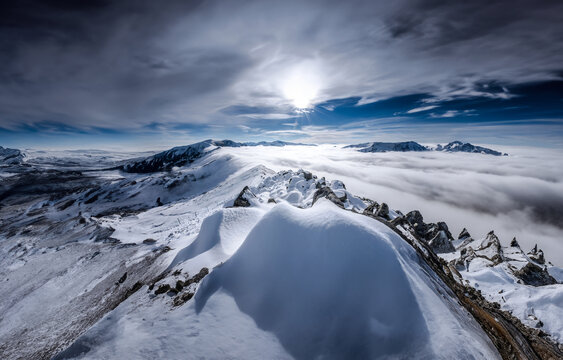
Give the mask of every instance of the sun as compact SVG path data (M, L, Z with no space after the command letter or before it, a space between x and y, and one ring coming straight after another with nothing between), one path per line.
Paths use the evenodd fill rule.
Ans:
M302 66L294 69L288 73L282 85L283 95L298 109L305 109L310 108L313 104L313 102L317 95L320 87L320 81L317 72L309 66Z

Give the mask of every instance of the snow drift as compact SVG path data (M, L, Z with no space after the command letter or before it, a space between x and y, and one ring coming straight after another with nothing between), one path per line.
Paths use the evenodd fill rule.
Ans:
M312 209L299 209L287 204L277 205L260 220L234 255L210 274L196 295L195 311L199 314L207 312L206 303L219 290L232 296L240 310L252 318L260 329L273 333L292 356L299 359L379 358L386 357L432 357L449 356L466 358L473 356L495 358L495 352L491 345L475 326L462 326L455 317L464 315L453 311L454 304L444 302L430 286L436 279L419 279L412 266L418 267L416 253L404 246L404 241L383 225L376 221L343 211L322 198ZM448 344L445 338L455 338L461 345L438 350L432 344ZM435 319L430 320L434 313L441 313L439 330ZM473 325L472 320L468 317L464 320Z

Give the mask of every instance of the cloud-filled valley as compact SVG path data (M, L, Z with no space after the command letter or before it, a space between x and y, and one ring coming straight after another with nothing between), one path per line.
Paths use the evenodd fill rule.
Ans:
M530 249L537 243L544 249L554 263L563 264L563 180L563 163L557 151L526 148L505 147L499 150L508 152L510 156L498 157L476 154L427 152L421 153L362 153L336 145L325 145L320 147L271 149L265 148L258 153L250 149L233 149L250 163L260 163L277 170L303 168L328 178L342 180L352 193L370 198L379 202L386 202L393 208L406 212L418 208L428 221L446 221L456 236L465 226L474 237L482 237L491 230L495 230L504 244L508 244L515 235L525 251Z

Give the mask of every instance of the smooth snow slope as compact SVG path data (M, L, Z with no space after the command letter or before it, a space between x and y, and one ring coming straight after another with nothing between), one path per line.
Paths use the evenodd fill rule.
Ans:
M95 359L124 357L131 358L238 358L251 359L290 358L303 359L382 358L462 359L473 358L497 358L496 350L470 315L453 300L445 286L421 262L414 250L386 226L373 219L341 209L321 198L312 208L300 209L286 203L264 204L255 209L265 213L248 234L239 239L242 244L232 256L205 278L194 300L178 308L172 308L166 296L151 299L141 290L101 320L59 358L66 358L81 357ZM200 233L202 246L193 246L194 251L180 256L181 261L175 267L190 267L191 262L200 261L207 251L216 251L218 245L237 242L225 230L232 226L247 228L250 209L233 208L220 211L204 221Z

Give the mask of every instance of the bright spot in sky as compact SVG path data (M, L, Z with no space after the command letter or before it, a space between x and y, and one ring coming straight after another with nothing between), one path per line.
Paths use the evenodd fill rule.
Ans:
M299 109L305 109L311 107L313 101L318 94L320 87L320 78L318 74L318 70L311 64L303 64L303 65L296 67L288 73L282 84L282 89L285 97L292 102L295 107Z

